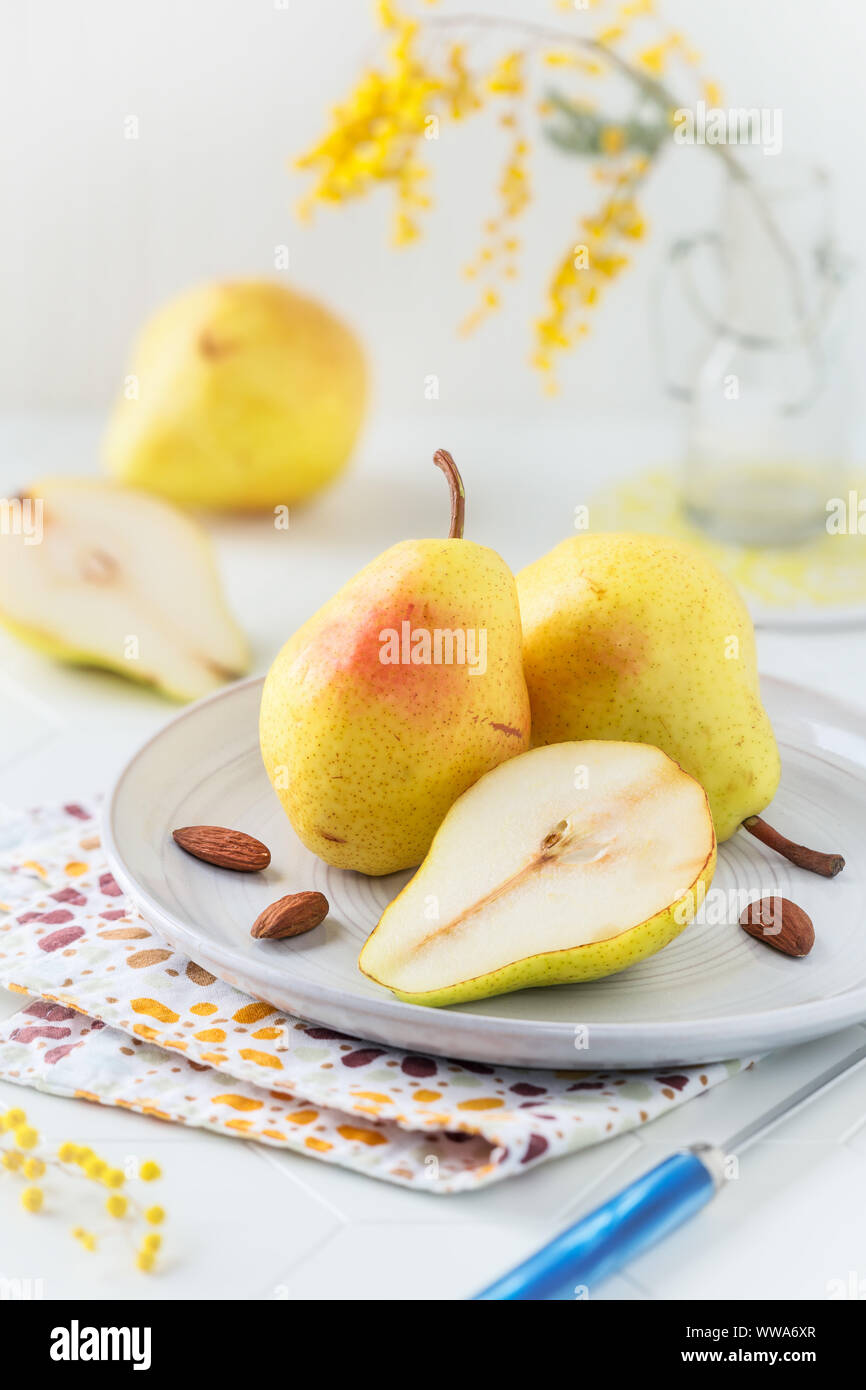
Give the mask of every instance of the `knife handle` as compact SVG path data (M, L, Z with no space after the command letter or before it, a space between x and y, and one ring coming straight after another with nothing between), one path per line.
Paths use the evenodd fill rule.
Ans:
M723 1156L711 1146L699 1145L669 1157L569 1228L476 1296L475 1300L487 1301L548 1300L562 1301L588 1296L595 1286L692 1216L710 1200L721 1185Z

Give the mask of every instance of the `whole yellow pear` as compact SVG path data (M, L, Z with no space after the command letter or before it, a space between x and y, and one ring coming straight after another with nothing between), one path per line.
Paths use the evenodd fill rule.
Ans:
M379 876L415 866L423 859L444 816L459 796L485 773L529 747L529 702L523 673L520 619L514 577L494 551L462 538L462 487L452 461L442 450L436 457L452 484L452 535L447 539L408 540L395 545L361 571L295 633L279 653L265 680L260 713L260 742L265 767L295 831L307 847L332 865Z
M147 322L137 344L124 392L115 409L105 439L106 467L117 479L163 495L179 503L231 509L252 509L296 503L320 490L345 467L360 426L366 391L365 361L356 337L326 307L275 282L238 281L196 287L168 303Z
M526 676L532 708L533 744L589 739L608 739L652 744L668 754L706 789L720 843L732 835L746 818L758 814L774 797L780 777L780 760L771 724L761 702L753 626L744 604L730 582L694 546L653 535L588 533L567 539L518 575Z

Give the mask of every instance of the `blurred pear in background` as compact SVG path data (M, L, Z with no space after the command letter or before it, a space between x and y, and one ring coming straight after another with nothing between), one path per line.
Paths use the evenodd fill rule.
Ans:
M198 287L169 302L148 321L139 338L122 396L113 413L105 440L105 463L113 477L180 503L226 509L255 509L300 502L329 484L345 467L360 428L366 393L366 369L362 348L353 333L322 304L269 281L237 281Z
M184 701L202 697L245 673L250 662L247 642L227 608L209 536L194 520L157 498L93 478L46 478L29 489L28 501L40 525L35 534L3 534L0 550L0 623L26 644L62 661L111 670Z

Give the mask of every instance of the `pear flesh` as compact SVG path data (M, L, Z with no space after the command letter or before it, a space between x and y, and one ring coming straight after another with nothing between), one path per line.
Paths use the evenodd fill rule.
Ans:
M444 820L419 871L385 913L361 952L360 970L407 1001L439 1007L523 988L590 980L614 973L660 950L684 929L715 872L716 842L706 793L670 757L650 745L592 741L551 745L520 755L487 774L458 800Z
M79 664L103 667L155 686L177 699L195 699L244 673L249 661L246 641L227 610L208 536L198 526L164 501L113 485L83 479L57 478L33 487L27 500L31 534L0 533L0 621L24 642L56 657ZM32 523L41 516L41 531Z

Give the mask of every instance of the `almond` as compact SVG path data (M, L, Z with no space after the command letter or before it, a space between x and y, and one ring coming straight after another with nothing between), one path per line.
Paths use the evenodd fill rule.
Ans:
M251 929L252 936L261 939L281 939L300 935L314 928L324 920L329 911L329 902L321 892L305 891L285 896L268 906L257 918Z
M801 907L785 898L774 896L752 902L742 913L739 919L740 925L752 937L791 957L804 957L811 951L815 938L812 921Z
M242 832L217 826L199 825L177 829L172 832L175 842L188 853L213 865L242 872L251 872L265 869L270 863L270 851L262 842Z

